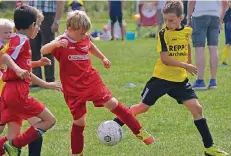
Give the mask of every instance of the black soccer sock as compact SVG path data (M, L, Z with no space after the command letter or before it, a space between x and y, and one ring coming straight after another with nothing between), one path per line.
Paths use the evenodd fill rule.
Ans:
M204 142L204 147L207 148L211 147L213 144L213 140L210 132L205 118L201 118L203 119L195 120L194 122L202 138L203 144Z
M113 121L117 122L121 127L125 124L118 118L114 118Z
M29 147L29 152L28 156L40 156L41 155L41 151L42 147L43 137L42 136L40 137L28 145Z

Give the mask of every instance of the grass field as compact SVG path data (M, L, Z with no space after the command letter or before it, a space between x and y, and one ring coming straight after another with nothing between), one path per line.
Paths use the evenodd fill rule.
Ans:
M103 121L113 119L113 115L103 108L94 108L91 102L88 105L88 109L87 124L85 132L85 156L203 156L203 147L200 136L195 127L191 115L184 106L180 105L168 96L164 96L145 114L137 117L142 124L150 133L154 135L156 139L156 143L148 146L144 145L138 140L133 135L127 127L123 127L124 133L124 137L120 144L113 147L107 147L99 143L97 136L97 129L99 124ZM93 66L99 71L104 81L114 94L115 97L128 106L139 102L141 93L145 84L151 76L155 62L158 57L156 50L156 39L149 39L141 38L134 41L123 41L107 42L99 41L94 42L111 61L112 65L111 69L105 69L100 61L94 57L92 57ZM227 152L231 153L231 97L230 79L231 77L230 66L224 68L219 66L218 73L218 89L197 92L200 102L203 106L203 110L214 138L215 143ZM43 156L70 156L70 130L72 123L72 118L64 101L62 93L54 91L42 89L32 89L30 94L45 103L48 108L52 111L57 118L57 123L55 127L50 130L44 135ZM222 32L219 49L220 54L224 43L224 36ZM136 84L136 88L126 88L125 84L129 82ZM209 63L207 58L206 83L209 78ZM56 63L56 78L59 79L58 68L58 63ZM134 30L135 26L131 23L128 27L128 30ZM103 24L93 24L95 28L100 29ZM195 77L190 77L191 82L195 81ZM64 30L64 26L62 26L62 31ZM25 151L23 155L27 155Z

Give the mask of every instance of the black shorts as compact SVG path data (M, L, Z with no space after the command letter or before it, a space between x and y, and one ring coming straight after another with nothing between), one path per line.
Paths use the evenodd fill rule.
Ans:
M122 20L123 16L122 14L115 15L111 14L110 15L111 24L117 23L115 22L117 21L121 24L122 24Z
M194 90L193 90L191 85L188 81L188 79L182 82L173 82L161 79L154 77L152 77L147 83L141 95L142 97L142 102L150 106L155 104L156 101L162 96L166 94L173 98L180 104L182 104L184 101L196 98L197 99L198 98Z

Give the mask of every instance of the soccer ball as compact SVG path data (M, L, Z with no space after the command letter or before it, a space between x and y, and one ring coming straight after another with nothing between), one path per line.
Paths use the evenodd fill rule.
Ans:
M106 121L100 124L100 126L98 128L98 137L100 142L105 145L109 146L113 146L119 143L121 140L123 136L122 128L119 124L114 121L110 120L111 121Z

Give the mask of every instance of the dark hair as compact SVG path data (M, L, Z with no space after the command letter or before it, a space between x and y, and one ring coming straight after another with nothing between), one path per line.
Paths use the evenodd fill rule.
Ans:
M179 16L183 15L183 8L184 10L183 3L179 0L169 0L171 1L166 1L165 6L164 4L163 12L164 14L171 13L176 14L176 16L181 17Z
M32 24L37 21L37 16L35 12L34 13L32 8L33 7L31 7L27 5L24 5L20 6L15 9L14 16L14 20L15 26L17 30L24 29L24 30L29 28L31 25Z

